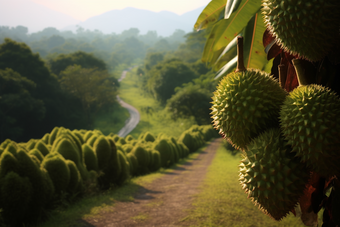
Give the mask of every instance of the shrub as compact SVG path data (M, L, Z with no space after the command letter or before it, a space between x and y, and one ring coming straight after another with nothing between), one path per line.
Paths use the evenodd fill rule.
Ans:
M32 157L27 153L23 150L19 150L17 154L18 165L19 167L17 173L22 177L27 177L31 183L33 188L32 195L32 199L29 203L29 209L26 214L26 220L32 223L36 223L41 219L42 215L43 208L46 203L46 193L44 185L44 179L38 163L38 159L37 161L33 160L36 159L35 156Z
M122 153L124 152L118 151L118 157L121 167L121 172L117 180L117 184L120 185L124 183L124 182L130 178L130 166L129 161L128 163L126 156Z
M126 144L121 147L125 154L126 154L130 153L134 146L130 144Z
M50 143L49 142L50 133L49 135L49 133L46 133L42 138L41 140L46 144Z
M138 172L137 173L138 169L138 165L139 166L137 158L131 153L131 152L127 154L127 160L129 161L130 165L130 172L131 176L136 176Z
M149 165L149 168L151 172L156 171L161 168L161 158L160 153L156 150L152 150L151 152L152 156L152 160L153 160L151 165Z
M3 210L1 214L3 216L4 222L10 226L22 226L25 221L26 215L30 208L29 205L31 203L32 199L33 188L31 183L27 177L20 177L17 173L13 172L9 172L5 177L0 180L0 206Z
M92 137L94 133L92 131L88 131L84 134L83 139L83 140L86 144L88 140Z
M81 182L81 177L78 169L76 165L73 161L69 160L66 160L66 163L70 171L70 180L68 185L67 190L70 194L73 194L80 191L77 191L82 187L80 186Z
M162 139L160 140L156 140L154 143L153 149L159 151L161 159L161 166L163 167L167 167L173 164L174 156L174 155L171 148L166 139Z
M111 155L111 148L109 142L105 137L106 136L99 136L95 142L93 147L97 157L98 162L98 166L99 170L103 170L108 167L108 163L110 159Z
M6 176L6 174L12 171L15 172L17 172L19 167L19 164L17 159L10 151L6 149L2 154L0 157L0 179Z
M84 158L85 165L88 171L95 170L93 171L98 171L98 162L96 154L92 148L87 144L83 144L82 146L82 150Z
M39 140L39 142L38 140L36 144L35 142L35 145L33 149L34 149L34 148L39 150L43 156L45 156L50 153L50 152L45 143L41 140ZM31 150L30 148L29 150Z
M144 135L143 140L144 138L144 141L150 142L154 142L155 141L155 137L149 132L146 132Z
M48 144L52 145L57 136L59 129L59 127L55 127L51 132L49 138Z
M41 163L42 162L44 157L39 150L35 148L35 149L29 151L29 154L35 156L40 162Z
M54 152L55 153L51 153L46 156L41 164L42 167L46 169L53 183L53 185L55 189L55 193L59 195L63 192L66 192L70 179L70 171L66 163L66 161L60 153Z
M142 172L141 174L148 172L147 168L150 162L149 154L147 150L141 145L143 144L136 144L131 151L132 154L137 158L138 162L138 166L137 168Z
M70 160L71 160L78 165L79 165L80 161L79 152L75 144L69 138L65 137L60 137L60 139L58 138L53 145L52 149L52 153L55 152L57 152L62 155L65 159Z

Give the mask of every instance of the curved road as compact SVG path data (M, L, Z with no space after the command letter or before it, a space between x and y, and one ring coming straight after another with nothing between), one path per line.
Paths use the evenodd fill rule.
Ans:
M140 115L137 109L130 105L126 103L117 95L117 99L121 106L125 108L129 111L130 117L126 120L125 125L118 133L117 135L121 137L125 137L126 136L136 127L140 120ZM124 79L128 71L126 70L125 69L122 73L121 77L117 80L120 82Z

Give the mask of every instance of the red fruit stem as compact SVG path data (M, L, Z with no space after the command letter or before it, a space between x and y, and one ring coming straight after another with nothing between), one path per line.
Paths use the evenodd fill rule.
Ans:
M243 46L243 38L242 36L238 36L237 39L237 52L238 56L237 65L235 72L241 72L246 71L246 69L244 65L244 61Z

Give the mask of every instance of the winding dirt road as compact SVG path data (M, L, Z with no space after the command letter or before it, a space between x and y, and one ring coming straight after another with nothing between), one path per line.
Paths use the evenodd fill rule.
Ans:
M115 205L110 209L101 212L94 218L89 218L82 221L82 227L162 227L187 226L191 224L187 222L182 222L188 214L188 209L192 208L192 203L196 194L199 193L200 186L205 178L207 170L213 159L220 144L222 139L220 138L213 141L195 158L188 161L181 165L177 166L174 170L155 180L151 183L139 189L132 202L122 202L116 201Z
M125 126L119 131L117 135L121 137L124 137L128 135L138 124L140 120L140 115L137 109L130 105L126 103L117 95L116 97L121 106L125 108L129 111L130 116L125 123ZM124 70L121 75L121 77L117 80L120 82L125 78L128 71L129 70Z

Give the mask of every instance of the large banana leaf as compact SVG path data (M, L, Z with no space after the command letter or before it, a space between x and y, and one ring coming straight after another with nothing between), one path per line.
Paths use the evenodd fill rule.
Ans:
M266 29L265 25L262 18L259 10L251 19L243 30L241 34L244 38L244 63L247 68L252 68L264 70L268 70L267 64L268 64L267 56L264 50L262 42L262 36ZM225 48L215 63L216 68L222 68L217 74L216 79L231 72L236 66L237 54L236 49L237 41L236 43L236 36ZM220 51L215 51L215 53L220 53Z
M260 9L253 17L249 22L245 30L244 35L244 61L246 68L251 68L263 70L265 66L268 62L267 55L264 50L264 47L262 42L262 38L266 28L263 20Z
M200 30L204 29L218 21L224 18L224 12L226 4L226 0L212 0L204 9L200 15L199 16L194 26L194 27L196 30Z
M212 23L205 25L209 26L213 25L212 29L207 39L202 58L202 62L206 62L216 70L219 69L217 78L230 72L236 67L236 61L237 57L236 48L236 36L240 35L244 36L244 60L246 68L251 68L264 69L268 63L262 42L262 38L266 28L260 13L261 4L261 0L226 0L225 11L225 19L220 20L216 23L212 24ZM205 8L207 9L210 4Z
M216 38L215 44L213 50L218 50L223 47L227 46L229 42L235 38L247 25L251 18L260 10L261 6L261 0L241 0L237 9L230 15L228 19L224 19L219 28L219 32L215 33L215 40ZM236 1L238 0L233 0Z

